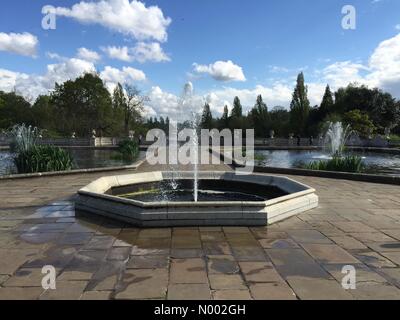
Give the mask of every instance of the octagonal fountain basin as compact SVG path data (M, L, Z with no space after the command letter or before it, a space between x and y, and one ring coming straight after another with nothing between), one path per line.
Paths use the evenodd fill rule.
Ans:
M273 223L314 208L318 206L318 198L314 189L303 184L286 177L266 175L262 174L238 175L232 172L203 172L198 172L198 201L194 202L194 187L193 172L149 172L118 176L102 177L78 191L78 195L75 205L77 211L89 214L103 216L131 224L135 226L146 227L201 226L261 226Z

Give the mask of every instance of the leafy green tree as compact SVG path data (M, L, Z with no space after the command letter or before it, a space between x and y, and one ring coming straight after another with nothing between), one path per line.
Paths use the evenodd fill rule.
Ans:
M33 125L41 129L45 129L44 133L46 136L55 137L59 135L57 132L57 126L56 119L57 119L54 106L51 104L51 100L50 96L46 95L39 95L32 107L32 117Z
M348 112L357 109L368 114L368 116L380 133L384 133L385 128L393 129L397 126L400 120L400 107L397 101L393 98L391 94L382 91L377 88L371 89L365 86L359 86L355 84L351 84L344 88L340 88L335 94L335 111L343 115Z
M348 125L350 125L351 129L358 133L360 136L364 137L368 137L369 134L375 130L375 127L373 123L369 118L368 114L364 113L357 109L353 109L355 110L350 111L345 114L343 118L344 122Z
M310 110L310 103L308 99L307 94L308 90L304 80L304 75L301 71L297 78L297 83L295 88L290 106L291 125L293 129L295 134L305 135L307 132L306 127Z
M55 89L51 95L51 104L53 104L56 110L57 126L61 133L69 137L73 131L80 136L89 136L94 128L99 136L110 132L112 128L112 100L109 92L102 81L99 76L95 74L87 73L73 81L69 80L62 84L56 84Z
M250 112L249 117L250 122L254 128L256 136L261 137L265 137L268 135L268 131L270 128L270 117L268 112L268 108L266 103L264 103L261 95L258 95L255 106L253 108Z
M271 129L274 130L276 136L284 137L288 137L289 134L293 133L293 132L289 126L290 124L290 114L285 108L280 106L275 106L269 113L269 114L271 121Z
M24 123L27 125L33 124L32 117L32 112L30 103L21 96L14 92L6 93L0 90L0 129L8 129L16 124L20 124Z
M207 102L203 107L203 111L200 124L201 128L206 129L212 129L213 127L213 117L211 111L210 106Z

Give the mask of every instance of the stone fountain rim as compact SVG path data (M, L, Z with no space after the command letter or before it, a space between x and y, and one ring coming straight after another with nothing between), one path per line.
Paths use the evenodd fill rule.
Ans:
M244 182L262 185L275 185L270 182L286 182L288 187L300 189L293 192L286 190L280 184L278 187L288 193L288 195L283 196L264 201L225 201L189 202L171 202L167 201L155 202L144 202L136 200L123 198L105 193L112 188L138 184L156 182L169 179L175 177L181 180L193 180L193 172L189 171L152 171L154 172L135 173L126 175L110 176L102 177L93 181L93 182L79 190L77 194L94 198L100 198L110 201L134 206L144 208L156 208L203 207L264 207L274 205L278 205L282 202L315 193L315 189L288 177L275 175L253 173L249 175L236 175L235 172L227 171L199 171L198 176L199 180L214 179L220 179L228 181ZM132 178L136 178L136 182L132 183ZM249 179L250 176L253 180Z

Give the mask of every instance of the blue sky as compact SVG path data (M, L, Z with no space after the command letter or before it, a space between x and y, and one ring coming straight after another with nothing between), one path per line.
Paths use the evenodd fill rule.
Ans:
M400 0L326 0L257 0L242 1L236 0L194 0L188 1L172 0L146 1L141 15L146 21L131 22L139 18L135 14L137 1L123 0L84 1L97 4L101 2L108 3L111 10L119 6L135 4L129 15L105 19L96 16L100 11L85 13L84 17L78 18L70 9L80 1L52 0L3 0L0 15L0 34L8 36L7 43L2 45L0 35L0 89L7 90L12 86L22 92L29 92L32 97L51 88L53 81L75 76L80 70L93 66L99 72L106 70L103 74L111 89L115 78L134 83L153 99L148 108L151 113L164 114L168 108L172 110L185 82L192 81L198 95L209 101L216 112L233 99L230 95L239 94L246 105L251 105L254 94L262 93L269 105L288 105L295 76L300 70L304 71L309 87L312 102L317 104L320 93L328 81L335 88L349 81L363 82L372 86L380 86L396 95L400 95L399 82L393 69L389 78L385 78L385 61L390 61L395 68L400 66L400 58L396 53L400 40L397 36L400 32ZM56 30L43 30L41 26L42 15L41 10L45 4L69 10L68 14L58 13ZM13 35L27 33L37 38L31 55L24 55L13 47ZM355 30L344 30L341 25L342 7L351 3L356 9L357 26ZM77 54L78 48L85 48L98 54L100 59L85 62L67 61L74 58L87 61ZM156 44L157 52L149 52L140 60L133 49L139 45ZM110 56L107 47L127 48L130 57L121 60L121 51ZM154 30L146 33L148 18L155 19ZM49 65L57 65L55 75L47 71ZM151 6L158 6L157 12L151 11ZM379 49L384 41L391 41ZM124 73L124 67L130 69Z

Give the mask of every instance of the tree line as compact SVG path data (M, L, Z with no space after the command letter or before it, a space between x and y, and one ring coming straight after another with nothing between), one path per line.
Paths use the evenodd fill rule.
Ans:
M0 129L6 130L16 124L24 124L35 126L43 130L43 134L50 137L70 137L74 134L81 137L91 136L94 129L97 136L128 136L130 131L142 127L144 122L143 115L143 105L146 99L135 86L118 84L111 94L97 74L87 73L76 79L67 81L61 84L56 84L54 90L48 95L40 95L32 105L21 96L14 92L5 93L0 91Z
M130 131L143 134L149 129L158 128L168 131L169 118L157 117L143 118L143 105L148 99L135 86L118 84L111 94L97 74L87 73L76 79L57 84L51 94L38 96L33 105L15 92L7 93L0 91L0 129L6 130L14 125L23 123L45 129L44 134L53 137L69 137L73 134L84 137L92 135L94 129L99 136L128 136ZM286 137L290 135L309 136L316 136L320 134L325 123L329 121L341 121L349 125L363 137L374 133L383 134L389 129L394 133L400 134L400 101L396 100L392 95L377 88L372 89L362 85L352 84L333 93L328 84L320 105L311 106L308 97L308 92L303 73L299 73L289 110L277 105L270 110L260 94L257 98L253 108L245 114L239 97L234 98L231 111L226 105L220 117L213 117L209 103L204 105L201 117L201 127L208 129L247 129L254 128L257 137L268 138L273 130L275 136Z
M232 129L236 128L247 129L254 128L256 136L266 138L273 132L275 136L286 137L293 135L306 137L319 135L323 130L327 122L335 122L340 121L348 125L361 136L365 137L374 134L385 134L389 130L393 133L400 133L400 101L396 100L392 95L377 88L371 89L363 85L351 84L333 93L327 84L320 106L311 106L308 97L308 89L305 83L304 74L300 73L297 78L297 82L292 95L290 110L277 106L270 111L260 94L257 98L254 106L245 116L239 97L234 98L232 109L230 114L226 105L220 118L213 118L209 103L204 105L200 124L204 128L228 128Z

